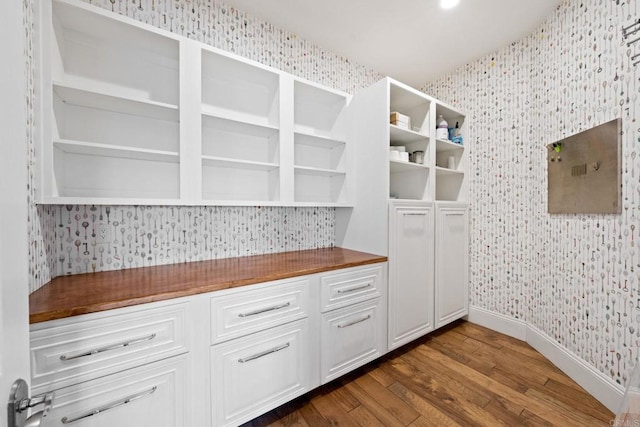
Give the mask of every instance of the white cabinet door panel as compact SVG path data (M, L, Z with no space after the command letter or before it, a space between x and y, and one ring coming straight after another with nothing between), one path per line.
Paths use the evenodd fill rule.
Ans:
M436 232L436 279L435 294L436 302L435 307L436 327L440 327L468 314L468 270L469 266L468 257L469 248L468 233L468 212L466 204L438 204L437 209Z
M325 274L321 278L321 311L324 312L375 298L380 297L381 293L381 273L382 269L379 265L372 267L360 267L348 270L342 270L338 273Z
M215 426L238 425L274 408L310 390L310 380L308 323L306 319L213 346L210 358L211 368L212 418Z
M390 242L389 261L389 350L410 342L434 329L434 270L433 205L429 202L392 202L390 206L390 227L389 238Z
M238 292L222 296L212 296L211 301L212 332L211 343L215 344L292 321L307 317L309 310L309 290L310 284L308 279L299 279L278 285L274 284L270 286L239 290Z
M190 346L188 328L190 324L190 306L188 302L180 302L138 306L104 312L71 317L32 325L30 337L33 387L37 393L41 393L103 376L172 356L188 352Z
M321 323L321 374L323 384L346 373L380 356L385 351L384 318L381 312L380 299L333 311L323 315Z
M56 390L53 408L44 419L42 427L62 426L95 427L190 427L190 412L187 408L187 380L186 376L187 356L176 356L170 359L58 390Z

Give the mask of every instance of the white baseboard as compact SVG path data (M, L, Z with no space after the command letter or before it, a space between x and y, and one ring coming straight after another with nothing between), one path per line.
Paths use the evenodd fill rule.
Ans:
M507 316L477 307L470 307L467 320L493 330L526 342L538 351L615 414L620 409L624 395L624 388L556 342L543 332L521 320L511 318Z
M546 334L533 326L527 324L527 343L543 355L605 406L615 414L620 408L623 400L624 392L624 388L609 377L602 373L586 362L575 355L552 339Z
M527 325L523 320L516 319L478 307L470 307L467 320L471 322L504 334L517 339L524 341L526 340Z

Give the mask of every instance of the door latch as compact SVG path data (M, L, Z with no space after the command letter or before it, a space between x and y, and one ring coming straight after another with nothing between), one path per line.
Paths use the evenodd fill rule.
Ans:
M28 384L22 379L18 379L13 384L8 404L8 427L39 427L43 418L47 415L48 411L52 408L54 396L53 392L40 395L30 398ZM40 405L45 405L42 410L35 412L28 416L29 409L33 408Z

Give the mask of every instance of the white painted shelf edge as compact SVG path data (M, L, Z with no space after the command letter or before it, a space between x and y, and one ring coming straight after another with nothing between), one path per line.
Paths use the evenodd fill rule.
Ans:
M141 116L150 118L177 122L179 119L179 109L177 105L154 101L137 96L130 96L124 91L115 94L107 90L103 90L98 86L95 88L86 87L82 85L58 81L53 81L53 91L66 103L91 108Z
M439 152L456 151L460 152L464 151L464 145L460 144L454 143L448 140L436 139L436 151Z
M269 163L252 161L214 156L202 156L203 165L217 167L240 168L250 170L259 170L268 171L278 169L280 165L273 163Z
M393 146L414 142L426 140L430 137L425 134L413 131L414 130L406 129L389 123L390 133L390 145Z
M455 170L438 166L435 167L436 173L438 175L457 175L461 177L464 176L464 171Z
M428 171L431 168L427 165L403 161L390 160L390 173L398 173L411 171L426 170Z
M345 171L330 169L319 168L302 166L294 166L295 172L301 174L316 176L329 176L327 177L333 176L346 175Z

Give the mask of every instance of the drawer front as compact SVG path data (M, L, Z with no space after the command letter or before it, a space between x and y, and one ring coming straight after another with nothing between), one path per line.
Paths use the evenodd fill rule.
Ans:
M381 266L373 267L359 267L346 272L324 275L321 278L321 311L324 312L356 303L379 297L381 294Z
M304 279L286 283L263 286L256 288L246 288L232 294L211 298L211 320L212 324L211 333L211 344L215 344L289 322L307 317L309 309L309 280Z
M42 427L61 426L96 427L131 426L175 427L192 425L189 411L186 405L188 401L186 371L186 355L184 355L87 382L55 391L54 407L43 420Z
M32 382L33 386L39 392L47 391L110 374L189 351L189 336L186 328L190 321L189 303L185 302L150 308L146 305L103 313L85 315L34 325L30 335Z
M304 319L263 332L217 345L211 348L211 359L212 415L215 425L238 425L274 408L309 390L310 372L309 359L308 320Z
M321 323L321 376L323 384L352 370L380 356L386 347L385 339L386 333L384 325L384 317L381 311L379 300L375 300L327 313L323 315Z

